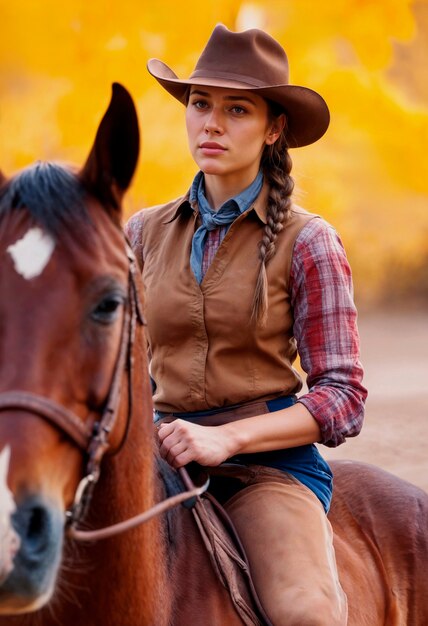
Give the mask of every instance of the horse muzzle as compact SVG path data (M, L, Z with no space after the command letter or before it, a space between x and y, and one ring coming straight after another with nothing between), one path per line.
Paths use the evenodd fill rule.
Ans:
M12 568L0 586L0 614L15 614L25 612L35 611L45 604L52 595L61 558L63 540L64 518L63 512L39 496L29 496L19 504L13 516L13 526L19 538L19 548L13 559Z

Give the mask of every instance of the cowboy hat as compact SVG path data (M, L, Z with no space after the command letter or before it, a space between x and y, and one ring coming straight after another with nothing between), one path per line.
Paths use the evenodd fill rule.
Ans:
M232 32L223 25L217 24L189 79L181 81L166 64L157 59L150 59L147 65L148 71L170 94L183 103L186 103L188 90L191 85L200 85L253 91L261 96L278 104L283 108L287 118L287 127L286 136L289 147L298 147L310 144L318 140L328 128L330 117L326 102L319 94L308 88L289 84L289 72L287 56L281 45L268 34L258 29L252 29L241 32Z

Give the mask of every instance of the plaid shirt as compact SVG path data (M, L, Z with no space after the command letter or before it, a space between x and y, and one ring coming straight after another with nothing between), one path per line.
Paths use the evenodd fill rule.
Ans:
M294 333L303 370L307 373L308 392L299 398L317 421L321 430L322 442L328 446L333 447L343 443L346 437L357 435L361 428L364 416L364 403L368 392L362 385L363 370L359 360L359 338L356 323L356 310L353 301L351 272L342 243L333 228L322 219L312 219L300 232L294 246L289 286L294 317ZM210 232L205 246L202 267L204 276L227 230L226 226Z
M202 263L202 277L204 277L224 237L227 232L227 226L223 226L209 232L205 245Z

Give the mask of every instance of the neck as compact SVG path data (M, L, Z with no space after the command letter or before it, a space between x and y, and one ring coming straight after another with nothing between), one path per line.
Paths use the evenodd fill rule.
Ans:
M114 626L123 618L124 623L137 623L142 626L160 625L165 626L170 622L171 594L168 588L167 556L163 533L162 518L158 517L109 541L109 545L102 541L88 547L87 561L93 563L93 603L87 605L93 619L87 623ZM145 367L145 345L139 341L140 337L135 341L139 348L135 355L135 370L133 380L133 401L134 409L126 442L120 453L106 460L100 482L95 489L90 511L92 515L88 522L94 528L105 526L131 517L148 509L159 500L159 485L156 468L154 464L153 431L150 385ZM99 599L104 592L109 598L112 615L106 615ZM119 588L113 573L117 567L120 572L121 582ZM78 621L60 621L66 626Z
M216 211L228 200L238 195L254 181L258 172L258 168L255 170L248 171L243 174L242 173L225 176L204 174L205 186L205 195L212 209Z

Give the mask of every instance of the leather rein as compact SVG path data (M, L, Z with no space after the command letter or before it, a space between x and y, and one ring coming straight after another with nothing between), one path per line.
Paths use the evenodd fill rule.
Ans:
M23 410L38 416L55 426L69 437L87 458L85 474L78 485L72 506L65 512L65 524L66 532L69 537L78 541L92 541L113 536L135 527L176 506L200 495L208 488L208 481L203 485L197 487L190 482L184 469L179 472L188 490L163 500L146 511L114 525L91 531L78 530L77 526L87 512L96 485L101 475L101 462L105 454L110 447L109 436L115 425L121 401L121 391L123 378L127 373L128 389L128 409L125 433L118 447L109 453L116 454L121 450L127 438L132 412L132 387L133 349L137 324L145 325L136 284L136 260L130 246L126 243L126 250L129 263L128 304L125 313L118 356L116 362L109 394L99 419L92 427L65 407L50 399L30 392L17 390L0 393L0 412L8 410Z

